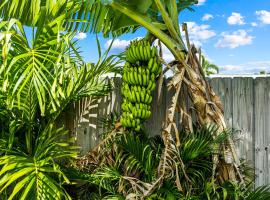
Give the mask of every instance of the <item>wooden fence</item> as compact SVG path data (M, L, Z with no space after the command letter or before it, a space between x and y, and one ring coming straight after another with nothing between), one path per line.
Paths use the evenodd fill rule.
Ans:
M249 77L215 77L209 78L209 82L220 97L224 105L225 116L229 126L235 129L234 137L240 159L246 159L254 167L256 175L256 186L258 186L270 183L270 76L251 76ZM106 130L98 126L98 122L100 118L104 117L112 112L120 112L121 99L120 90L121 81L118 77L114 79L115 89L111 94L99 100L86 99L78 103L71 109L67 124L74 130L73 132L77 140L77 144L82 147L81 152L83 154L87 152L97 144L101 136ZM159 134L161 129L164 118L172 94L163 90L159 104L156 97L153 98L152 115L151 119L147 122L147 129L150 135Z

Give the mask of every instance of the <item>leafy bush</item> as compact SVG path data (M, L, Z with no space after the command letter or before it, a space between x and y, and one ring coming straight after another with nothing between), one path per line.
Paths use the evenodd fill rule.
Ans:
M76 198L81 199L88 199L83 194L90 194L95 199L126 199L139 198L151 200L172 200L176 199L193 200L244 199L266 199L270 197L270 192L268 187L263 187L253 191L252 183L247 178L244 184L229 182L221 182L214 176L212 171L213 167L212 156L218 152L219 143L224 141L232 133L225 131L217 137L213 137L218 130L213 126L206 126L196 130L192 133L184 132L180 133L181 137L181 144L178 148L172 143L168 147L159 136L149 138L142 133L134 135L131 133L123 133L111 140L105 145L111 147L102 152L101 159L99 163L92 166L93 171L83 178L76 178L84 181L84 185ZM165 171L163 177L162 172ZM83 171L78 172L83 174Z
M25 35L25 27L18 20L0 21L1 42L0 73L0 187L0 199L72 199L62 185L71 184L64 171L66 165L71 165L72 161L76 156L77 148L73 146L74 142L67 140L68 136L64 129L59 117L70 104L83 98L91 96L95 98L106 95L110 90L111 86L104 76L108 73L116 71L117 60L115 56L108 56L108 51L98 59L97 64L83 62L77 45L77 41L73 39L74 34L62 32L58 25L59 21L55 20L47 23L45 19L40 21L37 27L31 27L33 31L31 39Z

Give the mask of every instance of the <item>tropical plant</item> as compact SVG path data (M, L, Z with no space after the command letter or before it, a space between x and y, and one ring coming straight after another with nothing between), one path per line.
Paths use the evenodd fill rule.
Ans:
M205 57L206 56L201 55L200 61L201 59L201 65L203 70L206 76L207 74L208 76L210 75L219 73L219 68L218 66L214 64L209 62Z
M224 132L217 137L215 136L218 129L214 126L203 127L192 132L181 132L181 144L178 148L175 146L166 147L162 140L157 136L150 138L142 133L134 135L129 133L120 134L120 137L116 137L110 141L112 148L108 148L101 157L105 158L98 163L95 163L92 173L84 177L76 175L86 182L79 195L73 198L83 199L87 199L86 197L82 198L81 194L89 194L97 199L134 199L163 200L172 199L195 200L243 199L268 199L270 194L268 186L259 188L254 191L252 186L249 181L242 185L229 181L224 182L220 184L217 179L212 177L212 168L213 162L211 158L218 150L220 142L224 141L232 133L229 131ZM152 187L164 168L160 163L165 164L169 162L174 163L165 167L169 167L174 166L173 174L167 174L163 183L157 187ZM162 161L166 150L166 160ZM73 180L77 176L73 174ZM245 186L250 184L250 188ZM149 193L149 187L152 189Z
M156 38L167 47L175 57L175 62L166 65L168 69L174 69L173 84L168 85L176 90L169 109L173 111L165 118L170 120L164 129L171 134L173 132L177 133L178 130L173 131L174 126L173 121L175 110L178 105L183 107L182 110L191 110L184 108L189 105L179 105L179 95L183 85L187 86L188 93L196 111L198 124L213 123L217 124L220 128L221 133L226 126L222 107L219 100L205 79L202 67L196 55L197 51L195 47L189 44L187 25L183 25L184 34L186 39L186 46L182 36L179 25L179 13L185 9L193 10L191 6L197 3L197 0L135 0L128 1L120 0L110 0L106 1L100 0L93 1L69 0L54 1L48 0L39 0L35 1L23 0L23 2L6 0L0 3L0 16L5 20L12 18L18 19L25 24L37 26L42 16L46 16L46 20L50 21L58 17L61 28L70 31L79 31L86 32L90 31L96 33L102 32L106 37L111 33L115 36L131 31L136 31L139 27L143 27L148 30L147 39L152 43ZM239 160L236 155L235 148L229 137L227 142L222 145L227 146L234 161L233 165L225 165L232 175L229 180L237 178L239 173L238 168L240 164ZM187 120L183 120L184 125L189 128L191 123ZM214 167L220 163L218 157L213 157L216 163ZM181 116L191 116L191 113L186 112ZM176 133L176 144L179 145L179 138ZM25 16L24 9L30 12ZM222 170L218 175L223 176ZM221 179L224 179L228 176L224 175ZM241 175L238 181L242 180Z
M106 78L107 73L115 72L118 62L115 56L108 56L108 51L101 55L97 63L85 63L81 57L77 42L73 38L74 34L64 32L60 29L58 20L48 22L39 20L37 27L31 27L32 31L31 37L27 37L24 26L16 18L9 21L0 21L0 30L1 55L0 62L0 121L1 125L0 152L0 195L1 199L7 198L12 199L67 199L71 198L62 185L70 183L63 170L63 165L70 164L71 159L75 158L77 154L74 145L67 140L67 131L58 127L64 125L59 119L60 114L72 103L86 97L98 98L107 94L111 87Z
M217 124L219 128L215 135L221 135L226 128L222 107L218 98L206 82L201 64L196 56L197 52L196 48L189 43L187 25L182 26L186 40L186 46L180 33L179 20L178 16L181 11L186 8L192 10L191 6L198 2L195 0L135 0L128 1L120 0L110 0L106 1L100 0L95 1L67 0L54 1L48 0L38 0L32 1L28 0L16 1L3 0L0 4L0 15L4 21L13 18L19 19L23 24L37 27L40 21L52 22L57 19L57 24L61 30L91 32L99 33L102 32L106 37L111 33L115 36L131 31L136 31L139 27L143 26L149 31L146 38L151 42L157 39L164 44L171 51L175 58L175 61L169 64L165 63L167 69L171 69L175 72L171 82L167 85L175 90L166 120L166 126L162 134L165 146L159 163L160 169L155 183L148 184L133 177L122 176L118 171L117 165L108 169L108 166L102 166L93 177L96 179L91 182L100 185L103 189L112 193L112 188L106 181L112 181L111 185L118 187L122 193L128 191L122 187L122 183L133 184L132 190L144 196L150 196L152 192L164 185L166 179L178 177L173 175L179 173L179 166L183 169L179 148L181 147L179 132L174 122L176 108L180 108L181 112L181 116L189 116L182 119L184 128L188 129L192 132L191 114L187 105L180 105L179 96L183 84L187 88L189 96L194 104L192 110L196 110L197 119L196 124L202 125L206 123L213 123ZM231 150L223 154L215 153L207 161L212 162L211 169L213 173L213 178L219 178L222 182L227 183L231 181L243 185L243 178L239 169L240 163L235 153L233 143L228 136L222 143L221 151ZM216 182L211 179L205 185L203 195L208 198L215 194L218 189L214 188ZM117 134L115 130L113 134L109 134L98 148L108 142L111 138ZM187 174L181 174L184 178L183 182L186 188L192 180L188 178ZM226 163L226 155L233 157L234 163ZM195 173L194 180L200 179L200 175ZM183 198L190 199L200 198L188 196ZM112 194L115 198L119 195L117 190L116 194ZM178 180L172 180L177 182L177 187L180 187ZM106 157L105 160L109 161L111 157ZM175 165L175 159L180 165ZM42 106L42 99L38 100ZM152 198L159 198L158 194ZM175 138L171 135L175 132ZM113 162L112 164L116 164L120 162ZM220 164L223 167L217 168ZM228 176L227 172L233 176ZM146 190L146 194L141 193ZM223 192L224 197L227 192ZM23 11L27 10L27 14ZM204 170L208 170L207 166ZM189 192L191 188L187 188ZM174 145L174 138L176 142Z
M70 184L70 182L61 169L60 163L70 161L70 159L75 158L77 154L75 148L63 139L68 132L57 128L51 125L43 131L36 141L35 147L31 155L27 154L22 148L15 148L11 149L7 148L0 151L8 152L0 158L0 167L1 165L0 178L1 182L0 186L1 190L0 193L3 193L7 188L11 186L9 191L13 191L8 195L8 199L13 199L16 197L20 199L59 199L63 198L67 199L71 199L61 184Z
M182 107L182 116L188 116L191 120L188 105L180 105L179 96L181 90L186 86L189 95L185 98L190 98L194 105L197 117L197 124L213 123L217 124L221 133L227 127L225 121L221 104L219 99L206 81L201 64L197 57L197 51L195 47L190 45L186 23L182 26L186 41L186 46L182 36L179 25L179 20L178 16L181 11L185 9L192 10L191 6L198 2L194 0L185 1L179 0L158 0L134 1L110 0L112 1L85 1L74 3L78 6L69 17L65 24L66 29L74 31L83 31L102 32L106 36L110 33L116 36L131 30L135 30L142 26L148 30L146 38L152 43L156 38L167 47L175 57L175 61L170 64L164 63L169 70L174 69L174 75L171 83L168 88L174 88L175 92L169 110L171 110L166 118L168 123L163 123L167 125L163 130L169 133L175 133L176 143L179 146L179 138L177 134L179 132L174 124L174 115L178 106ZM225 161L224 167L229 171L232 176L227 176L221 171L216 174L223 180L232 180L238 177L240 182L244 179L236 174L241 174L238 169L240 162L236 154L235 149L231 138L227 138L228 141L223 144L226 148L222 150L229 149L231 153L222 155L228 156L230 154L234 161L234 164L226 163L226 159L214 155L213 160L217 163L213 165L214 168ZM191 130L190 124L190 120L183 120L184 126Z

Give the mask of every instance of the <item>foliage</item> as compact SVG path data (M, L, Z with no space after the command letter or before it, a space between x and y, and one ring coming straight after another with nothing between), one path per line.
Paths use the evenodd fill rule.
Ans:
M198 0L142 0L136 1L112 0L108 1L64 0L55 1L49 0L4 0L0 2L1 32L1 60L0 81L2 88L0 93L1 123L1 136L0 144L5 151L1 153L12 157L12 153L21 148L25 155L32 158L35 152L36 142L40 140L43 130L47 130L67 105L84 96L91 95L100 95L107 91L104 82L100 83L96 78L103 74L91 69L98 65L85 65L78 56L78 52L71 39L73 35L64 31L102 32L106 37L111 33L115 36L144 27L149 31L148 37L150 41L157 38L168 47L181 65L186 59L187 48L181 37L178 19L179 12L195 4ZM150 145L153 140L142 135L138 136L129 135L118 137L109 148L104 149L104 158L100 164L90 176L83 176L77 172L79 179L83 179L91 184L90 189L96 186L97 190L89 193L95 198L116 199L144 197L150 199L239 199L243 198L254 199L267 199L269 195L269 188L260 188L251 194L244 186L229 182L219 184L211 172L213 162L211 157L215 157L219 141L211 136L216 133L205 129L195 133L183 133L182 143L178 146L174 144L173 138L163 135L163 142L159 142L154 145ZM202 90L194 92L203 81L195 69L185 62L183 74L188 74L187 80L189 92L196 101L197 105L202 105L203 114L208 113L206 104L199 104L204 101L209 102L203 98ZM61 173L53 168L55 174L61 174L57 180L58 188L53 195L66 194L59 183L68 182ZM32 26L33 34L32 44L26 39L22 25ZM11 174L0 177L0 182L4 182ZM182 78L179 78L177 85L181 84ZM54 162L50 162L49 166L54 166ZM20 154L14 157L22 158ZM12 173L15 178L17 172ZM198 113L202 112L195 107ZM29 161L30 165L34 163Z
M0 174L1 180L0 187L2 192L11 185L12 191L8 198L8 199L12 199L15 197L20 197L20 199L62 199L60 198L71 199L61 185L70 182L61 169L61 166L58 164L61 160L66 162L76 156L76 149L63 139L68 132L61 129L57 129L52 126L50 126L43 131L36 141L36 144L32 155L27 154L20 148L10 150L9 148L0 150L8 152L0 158L0 163L1 169Z
M186 132L181 132L181 144L176 151L172 149L168 151L169 156L174 158L167 163L168 166L177 168L176 173L166 177L163 183L159 187L155 188L143 198L150 200L163 199L191 199L195 200L204 199L261 199L269 198L269 189L266 187L260 188L252 192L252 187L230 182L219 183L216 179L212 177L212 167L213 163L211 158L215 153L219 152L219 143L225 140L231 133L227 131L217 137L214 137L218 129L213 126L206 126L196 130L192 133ZM96 166L92 174L85 178L84 193L95 195L97 199L116 199L141 197L147 193L148 187L154 184L159 178L160 168L160 163L166 164L162 161L166 147L162 140L157 136L150 139L142 133L135 135L126 132L125 134L113 141L112 148L108 149L105 154L108 159L103 160L100 164ZM250 181L245 183L249 185ZM182 161L183 165L179 162ZM143 190L142 194L140 189Z
M67 131L58 127L63 125L59 118L60 114L72 103L82 98L91 96L95 98L106 95L110 91L111 87L105 76L109 73L117 72L116 67L119 63L114 55L109 56L107 50L103 56L100 52L98 63L85 63L80 55L80 51L77 45L77 41L73 39L74 33L62 32L60 18L49 21L44 15L39 17L36 27L32 25L32 35L27 38L25 28L21 22L15 19L0 22L0 41L1 45L0 70L0 152L0 199L71 199L62 185L71 183L63 171L63 165L69 165L76 155L76 149L73 144L67 141Z
M210 63L202 54L201 57L201 65L203 70L206 76L207 74L208 76L214 74L219 73L219 67L214 64Z

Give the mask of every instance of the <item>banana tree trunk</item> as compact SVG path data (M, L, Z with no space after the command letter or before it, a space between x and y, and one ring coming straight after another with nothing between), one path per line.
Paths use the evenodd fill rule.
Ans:
M209 124L216 124L219 128L219 133L227 129L226 122L224 117L224 113L222 104L219 97L215 93L205 78L203 73L201 67L200 63L196 55L197 52L194 46L189 49L188 59L187 64L185 64L186 73L183 79L184 84L187 86L188 94L192 102L195 109L197 120L200 125ZM234 144L231 138L228 138L226 142L221 144L221 149L222 155L220 158L217 154L213 156L214 165L213 168L213 176L218 175L218 179L222 182L228 180L244 182L239 170L240 163L236 153Z

